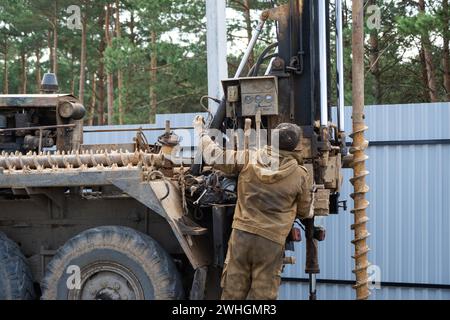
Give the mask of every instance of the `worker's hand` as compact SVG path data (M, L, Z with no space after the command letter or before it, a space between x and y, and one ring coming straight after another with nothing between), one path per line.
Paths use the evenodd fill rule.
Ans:
M198 115L199 116L196 116L193 122L193 124L194 130L197 136L201 136L204 132L204 119L203 117Z

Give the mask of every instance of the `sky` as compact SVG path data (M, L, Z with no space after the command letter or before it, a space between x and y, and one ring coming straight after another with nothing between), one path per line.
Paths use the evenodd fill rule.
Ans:
M228 54L238 55L246 50L247 46L247 33L245 29L241 29L232 33L237 36L236 40L232 42L228 41L227 44L227 50ZM186 35L180 35L177 29L172 31L168 32L161 37L162 40L167 41L172 41L176 43L180 43L186 36ZM244 26L244 19L242 14L231 8L226 8L226 18L227 22L234 21L240 21ZM253 20L258 20L261 13L261 10L252 10L251 15ZM196 35L187 35L187 37L192 37L192 40ZM203 22L206 24L206 17ZM180 37L184 37L183 39Z

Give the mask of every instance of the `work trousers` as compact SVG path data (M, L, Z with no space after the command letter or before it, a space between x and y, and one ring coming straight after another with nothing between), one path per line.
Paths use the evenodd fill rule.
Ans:
M284 246L280 244L257 235L236 229L233 229L229 242L227 256L222 277L221 285L223 289L221 298L224 300L273 300L277 299L281 279L284 251Z

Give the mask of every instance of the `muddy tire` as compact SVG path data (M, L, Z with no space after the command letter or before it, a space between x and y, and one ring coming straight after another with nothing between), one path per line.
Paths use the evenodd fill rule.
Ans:
M0 300L30 300L34 299L34 290L33 286L32 275L26 259L21 252L19 246L13 241L6 237L6 235L0 232Z
M164 300L182 299L184 295L180 276L170 256L157 242L148 236L135 230L126 227L106 226L87 230L74 237L58 250L56 254L47 266L45 276L42 282L42 299L55 300Z

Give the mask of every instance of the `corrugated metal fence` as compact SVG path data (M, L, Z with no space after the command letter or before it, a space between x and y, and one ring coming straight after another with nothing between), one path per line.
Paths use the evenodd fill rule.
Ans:
M370 233L369 244L372 250L369 255L370 262L379 267L381 279L381 289L373 290L371 299L450 299L450 171L449 167L450 155L450 103L371 106L366 107L366 119L368 126L367 139L371 142L368 151L369 159L367 163L370 174L367 181L371 191L367 194L370 204L368 212L370 219L368 227ZM348 280L354 280L352 272L354 262L351 256L353 252L351 225L354 217L347 211L335 216L325 217L319 222L327 228L327 238L320 246L320 258L321 272L318 278L324 282L318 285L318 299L354 299L354 293ZM308 284L297 279L306 279L306 275L303 271L304 260L304 244L300 243L295 254L300 263L286 268L283 276L289 280L284 282L280 294L280 299L308 299ZM341 200L348 200L349 211L352 207L353 203L349 195L353 189L348 179L352 176L352 171L346 168ZM351 109L347 107L346 114L347 131L350 132L351 122Z
M159 136L163 134L166 120L170 120L170 124L171 128L179 128L192 127L192 122L196 115L201 115L205 118L209 117L207 113L184 113L180 114L157 114L155 124L149 124L123 125L101 126L88 126L84 128L84 144L90 145L95 144L120 144L133 143L133 139L136 135L137 132L141 127L149 143L155 143ZM187 157L191 151L191 147L197 145L198 141L192 129L175 129L174 131L181 139L180 143L184 151L184 153ZM118 129L131 131L112 131ZM98 132L96 131L105 130L109 132ZM154 129L152 130L145 130L147 129Z
M371 299L450 299L450 138L450 103L366 106L366 119L369 129L366 136L370 142L368 166L370 191L367 196L370 202L368 230L372 233L368 243L372 250L369 256L371 263L379 268L381 280L381 289L373 290ZM316 221L327 228L327 239L320 244L320 258L321 272L319 276L318 299L354 299L354 293L351 287L353 263L351 256L353 251L351 226L353 217L348 211ZM284 279L280 293L280 299L307 299L309 290L304 271L304 243L299 243L294 254L298 260L295 266L287 266L283 274ZM85 144L110 143L130 143L135 133L86 133ZM166 119L170 120L173 127L189 126L195 114L174 114L170 115L158 115L155 127L163 127ZM352 170L344 170L345 178L340 200L348 200L349 211L353 204L349 195L352 189L349 179L352 174ZM185 147L192 145L192 132L182 132ZM351 108L346 108L346 124L349 133L351 124ZM154 141L161 132L146 132L149 141ZM141 126L126 126L132 128Z

